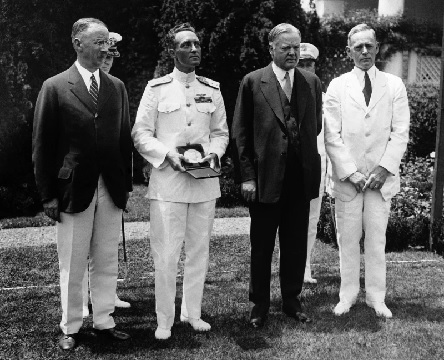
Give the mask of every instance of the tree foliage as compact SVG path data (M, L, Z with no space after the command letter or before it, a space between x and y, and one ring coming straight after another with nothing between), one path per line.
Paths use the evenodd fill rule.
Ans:
M288 22L300 29L303 41L315 44L320 50L318 73L325 86L336 76L350 69L353 64L344 56L348 31L356 24L365 22L373 26L382 45L379 61L381 65L396 50L414 49L427 54L437 52L431 44L440 45L442 32L429 24L396 17L379 18L376 13L368 10L348 13L344 16L333 16L320 20L315 12L305 13L301 8L299 1L291 0L126 0L97 0L93 2L85 0L1 0L0 5L0 105L0 186L0 209L7 209L12 202L4 199L20 199L14 193L3 196L5 187L21 193L25 187L33 197L34 182L31 160L31 139L33 111L38 92L44 80L68 68L76 60L70 37L72 24L81 17L96 17L104 21L111 31L119 32L124 38L118 46L121 56L114 63L111 73L124 81L129 94L131 115L133 120L146 83L155 75L160 76L172 70L172 63L164 50L163 39L171 27L180 22L191 22L197 30L203 45L202 65L197 72L221 83L229 124L232 117L240 81L246 73L266 65L270 62L267 36L270 29L279 23ZM143 160L135 153L135 181L143 181L142 170ZM421 118L421 123L432 125L428 110ZM420 144L422 134L415 141ZM420 125L416 133L421 134Z

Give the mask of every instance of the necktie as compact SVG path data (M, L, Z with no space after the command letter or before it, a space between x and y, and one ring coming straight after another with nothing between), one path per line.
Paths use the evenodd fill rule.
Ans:
M368 107L370 100L372 91L371 82L369 78L369 76L367 72L365 72L364 81L365 79L365 85L363 91L363 92L365 99L366 104Z
M291 82L289 75L289 72L286 72L285 75L284 80L284 84L283 89L287 97L288 101L292 100L291 99L291 95L292 91Z
M90 87L89 92L92 98L96 109L97 109L98 99L98 93L99 93L98 89L98 85L96 80L94 74L92 74L90 80L91 78L91 83Z

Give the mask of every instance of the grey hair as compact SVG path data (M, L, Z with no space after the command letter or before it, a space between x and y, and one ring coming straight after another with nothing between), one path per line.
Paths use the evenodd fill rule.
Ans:
M299 29L292 25L287 23L282 23L277 25L270 31L268 36L269 44L272 45L278 36L283 33L289 33L294 32L298 33L298 34L301 39L301 33Z
M104 26L106 28L108 28L105 23L98 19L94 18L82 18L78 20L73 24L71 36L72 42L74 42L74 39L80 34L87 30L91 24L96 24Z
M368 25L364 23L362 23L357 25L351 29L348 35L348 40L347 42L349 47L351 44L351 37L355 34L364 31L371 31L375 40L377 43L375 30Z

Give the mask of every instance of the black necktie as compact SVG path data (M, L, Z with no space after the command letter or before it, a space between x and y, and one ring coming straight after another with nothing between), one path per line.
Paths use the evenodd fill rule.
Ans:
M94 74L92 74L90 80L91 78L91 83L89 92L92 98L96 109L97 109L98 99L98 94L99 94L97 81L96 80Z
M363 92L365 99L366 104L368 107L370 100L372 91L371 82L369 76L367 72L365 72L364 81L365 79L365 85L363 91Z

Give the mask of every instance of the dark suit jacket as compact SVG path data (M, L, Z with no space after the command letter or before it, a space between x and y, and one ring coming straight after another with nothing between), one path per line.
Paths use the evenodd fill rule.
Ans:
M279 200L282 188L287 160L288 142L288 137L286 133L284 114L277 86L280 86L271 65L252 72L245 76L240 86L233 120L232 135L235 167L238 181L242 182L253 179L257 181L257 194L259 202L268 203L275 203ZM315 74L295 68L294 81L291 103L292 112L297 115L300 124L300 158L303 168L304 190L307 200L319 197L320 173L320 157L317 150L317 136L322 128L322 94L320 80Z
M132 141L130 131L129 106L125 86L119 79L100 71L100 86L97 112L94 108L94 104L85 84L76 66L72 65L69 69L45 81L39 94L35 108L33 132L33 160L36 183L43 202L55 198L59 200L60 212L76 213L85 210L91 202L101 174L116 207L124 209L126 205L126 192L132 191Z

